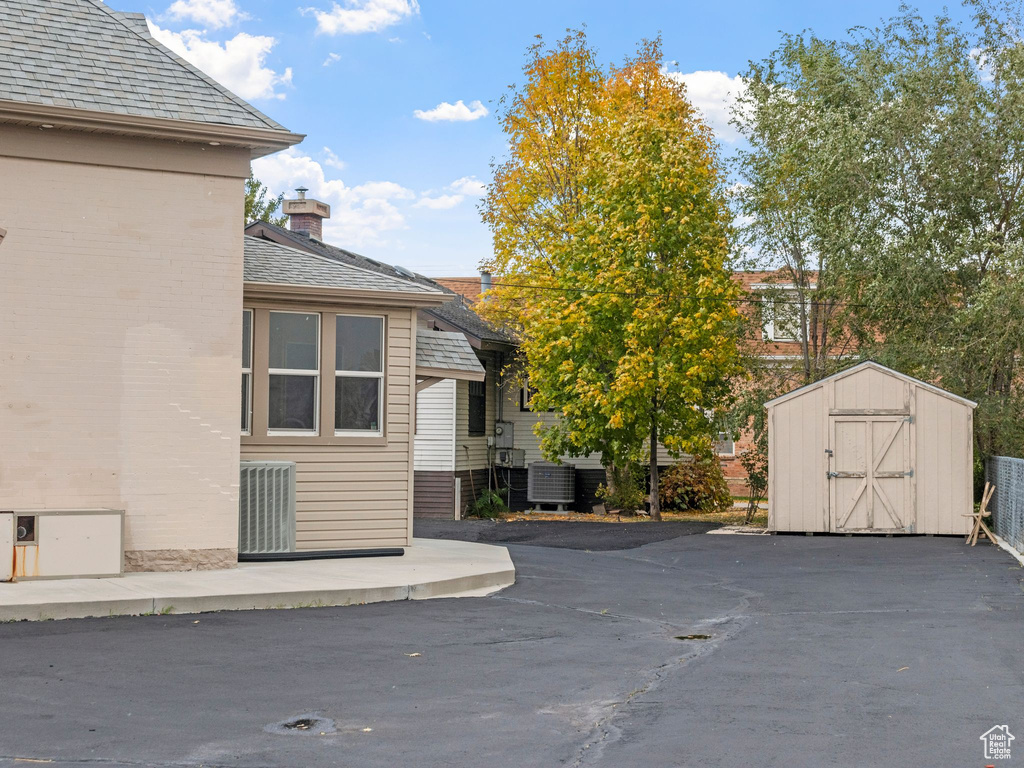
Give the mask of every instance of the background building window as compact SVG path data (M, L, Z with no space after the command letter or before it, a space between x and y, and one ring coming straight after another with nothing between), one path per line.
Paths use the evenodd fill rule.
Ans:
M335 411L335 429L337 433L382 433L384 374L384 319L379 317L336 315Z
M486 428L486 389L484 381L469 381L468 386L468 435L473 436L481 436L485 434Z
M319 315L314 313L280 312L271 311L269 315L269 402L268 427L270 431L287 432L316 433L318 427L319 407Z
M252 368L252 324L253 314L252 310L243 310L242 327L242 368L241 391L241 433L248 436L251 432Z

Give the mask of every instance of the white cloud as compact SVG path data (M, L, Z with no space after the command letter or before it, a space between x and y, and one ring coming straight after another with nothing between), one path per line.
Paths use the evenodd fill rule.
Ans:
M322 150L325 158L324 165L339 170L343 170L347 164L338 157L330 148L325 146Z
M265 59L277 42L275 38L267 36L257 36L241 33L222 43L205 39L202 32L188 29L179 33L164 30L149 21L150 31L154 38L239 96L245 99L284 99L286 94L278 92L277 86L291 86L292 72L291 67L279 74L265 65Z
M317 32L331 35L344 34L357 34L380 31L419 14L420 9L417 0L344 0L344 7L336 2L332 3L332 8L328 11L312 8L305 9L304 13L312 13L317 21Z
M324 222L325 240L341 246L359 247L381 243L383 233L406 229L405 217L399 206L416 197L412 191L394 182L370 182L355 186L348 186L340 179L328 179L321 164L292 147L284 151L253 161L253 174L265 184L273 195L284 193L291 198L293 189L301 185L309 189L308 196L328 203L332 208L332 217Z
M426 196L422 197L415 203L414 207L421 208L426 208L434 210L443 210L450 209L458 205L463 201L464 197L458 194L452 195L441 195L434 197Z
M666 77L685 85L688 99L703 114L704 118L719 140L732 144L740 138L734 126L729 124L731 117L731 108L737 96L746 89L741 76L730 77L722 71L696 71L691 73L665 72Z
M478 100L474 100L467 106L461 99L454 104L443 102L429 110L414 110L414 116L419 119L432 122L441 121L459 122L464 121L473 121L489 115L488 109Z
M322 66L326 67L341 60L341 56L338 53L330 52L324 61Z
M248 14L240 10L234 0L175 0L167 10L167 17L179 21L187 19L198 23L209 29L218 29L249 18Z
M474 176L467 176L456 180L448 187L452 191L470 197L483 197L486 193L486 184L480 181Z

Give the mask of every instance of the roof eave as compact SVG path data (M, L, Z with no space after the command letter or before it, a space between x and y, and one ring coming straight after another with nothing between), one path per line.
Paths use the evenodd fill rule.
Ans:
M400 307L423 308L438 306L448 300L444 294L429 292L412 292L345 288L307 285L268 283L245 281L243 290L246 299L265 299L297 303L346 304L359 303Z
M486 373L483 369L477 370L442 368L437 368L417 365L416 370L417 377L430 378L450 379L481 382L486 380Z
M32 126L50 125L56 129L77 130L177 141L250 148L252 157L256 158L282 150L301 142L306 136L282 130L149 117L52 105L45 105L0 99L0 122Z

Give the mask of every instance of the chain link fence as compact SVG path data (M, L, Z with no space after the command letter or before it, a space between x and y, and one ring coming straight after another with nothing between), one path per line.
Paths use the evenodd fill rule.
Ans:
M994 532L1018 550L1024 553L1024 459L998 456L986 460L986 480L996 487L988 509L992 514Z

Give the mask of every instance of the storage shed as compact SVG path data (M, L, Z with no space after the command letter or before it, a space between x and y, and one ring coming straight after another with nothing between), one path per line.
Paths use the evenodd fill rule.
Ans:
M973 501L973 402L869 360L767 402L769 438L769 530L787 532L967 534Z

